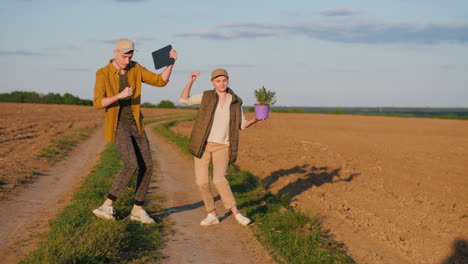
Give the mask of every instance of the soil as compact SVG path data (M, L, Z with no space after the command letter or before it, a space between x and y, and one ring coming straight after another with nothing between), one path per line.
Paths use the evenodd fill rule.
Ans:
M5 192L15 191L23 189L24 185L17 183L18 179L25 178L37 178L55 164L43 158L36 157L42 150L48 148L53 144L50 140L59 140L66 136L86 128L90 129L94 129L103 124L104 120L104 111L96 109L90 106L60 105L34 104L0 103L0 148L0 191ZM143 111L145 115L146 119L155 118L160 118L169 115L189 113L194 112L191 110L169 109L148 109L144 108Z
M237 163L243 170L247 170L267 181L273 193L289 194L293 205L321 219L322 225L339 241L344 243L349 255L358 263L468 263L468 121L413 118L375 117L344 115L294 114L270 113L270 119L258 123L241 133L239 156ZM189 135L192 122L183 122L173 129L182 135ZM246 113L247 120L253 118L252 113Z
M16 183L18 179L26 177L35 176L45 173L53 164L44 159L41 159L37 157L41 150L47 148L52 144L51 140L56 140L81 129L88 128L93 129L102 124L104 115L102 111L96 111L93 107L58 105L32 104L0 103L0 150L0 179L6 183L0 186L3 190L21 188Z

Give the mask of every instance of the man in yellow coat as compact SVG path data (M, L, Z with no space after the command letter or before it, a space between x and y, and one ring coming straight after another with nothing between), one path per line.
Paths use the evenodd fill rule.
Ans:
M124 165L122 169L115 179L104 203L92 212L99 218L113 220L115 212L112 205L127 185L130 178L138 167L138 176L134 204L129 219L145 223L155 223L142 207L144 203L144 199L149 185L153 167L151 153L147 136L144 130L143 117L141 111L141 89L142 83L159 87L164 87L168 83L174 64L169 65L159 74L154 73L132 60L134 49L134 43L128 39L120 39L116 43L113 53L114 57L107 65L96 72L96 77L93 106L97 109L105 109L104 139L110 142L114 142ZM172 49L169 55L171 59L177 60L177 52Z

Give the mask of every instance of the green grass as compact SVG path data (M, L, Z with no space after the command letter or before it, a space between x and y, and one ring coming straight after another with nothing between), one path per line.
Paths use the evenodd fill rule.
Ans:
M439 115L432 118L440 119L444 119L459 120L468 120L468 116L461 116L454 114L448 114L444 115Z
M243 211L253 220L254 225L249 225L253 230L256 237L272 254L273 258L279 263L299 264L312 263L354 263L346 254L342 244L333 241L320 225L318 220L289 205L290 197L283 195L274 195L267 191L267 185L257 177L246 171L241 171L236 165L231 165L228 170L227 176L239 207ZM176 124L176 120L154 127L156 132L167 138L180 148L183 152L188 154L188 138L173 133L168 127Z
M8 183L6 179L4 177L0 176L0 185L4 185Z
M190 153L188 149L189 140L188 138L178 134L172 132L169 128L177 123L177 121L169 121L171 122L164 123L160 125L154 127L154 130L159 134L167 138L168 139L181 149L184 153L189 154L191 154Z
M190 120L195 118L196 116L196 114L187 114L183 115L173 115L164 117L157 119L152 119L144 120L144 124L148 124L158 122L164 121L177 119L184 120Z
M21 176L15 179L15 186L22 185L29 183L30 183L35 176L41 175L40 173L34 170L31 170L29 173L29 174Z
M76 130L69 134L62 137L63 138L55 139L51 140L50 146L41 150L36 156L38 158L43 158L50 162L58 161L64 158L67 154L78 142L83 140L87 138L93 130L90 128L82 128L84 129Z
M72 203L68 206L50 223L51 229L38 249L27 255L20 263L68 263L145 263L162 258L158 251L162 244L162 239L164 226L158 219L156 224L146 225L124 219L130 212L133 202L136 178L133 176L129 186L114 204L117 212L116 217L117 221L108 221L97 218L92 214L92 210L101 204L104 200L116 174L120 171L122 165L114 144L109 144L102 156L100 162L86 179L84 183L73 196ZM154 202L145 207L150 212L160 209ZM150 196L148 200L156 200L157 197Z
M6 194L4 193L10 190L10 188L6 189L5 187L4 189L4 185L8 184L8 182L4 177L0 176L0 201L6 199Z

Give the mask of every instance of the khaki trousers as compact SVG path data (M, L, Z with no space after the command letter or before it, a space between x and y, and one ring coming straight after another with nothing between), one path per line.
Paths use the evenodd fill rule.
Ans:
M213 182L221 197L225 208L229 209L236 205L235 200L228 182L225 176L229 162L229 144L223 144L208 142L204 153L201 158L194 158L195 171L196 183L199 188L207 213L215 210L214 200L209 178L209 168L210 160L213 159Z

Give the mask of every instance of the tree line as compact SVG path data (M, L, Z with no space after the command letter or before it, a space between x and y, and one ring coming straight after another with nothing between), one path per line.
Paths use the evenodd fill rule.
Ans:
M58 93L50 93L43 95L35 92L19 91L14 91L10 93L0 93L0 102L21 103L55 104L80 105L92 106L94 101L86 99L82 99L69 93L66 93L62 95ZM163 100L158 104L154 104L146 102L141 104L142 107L153 108L176 108L175 104L168 100Z
M78 105L86 105L90 106L93 104L92 100L82 99L69 93L62 95L58 93L49 93L45 95L39 94L35 92L19 91L14 91L10 93L0 93L0 102L23 103L55 104Z

